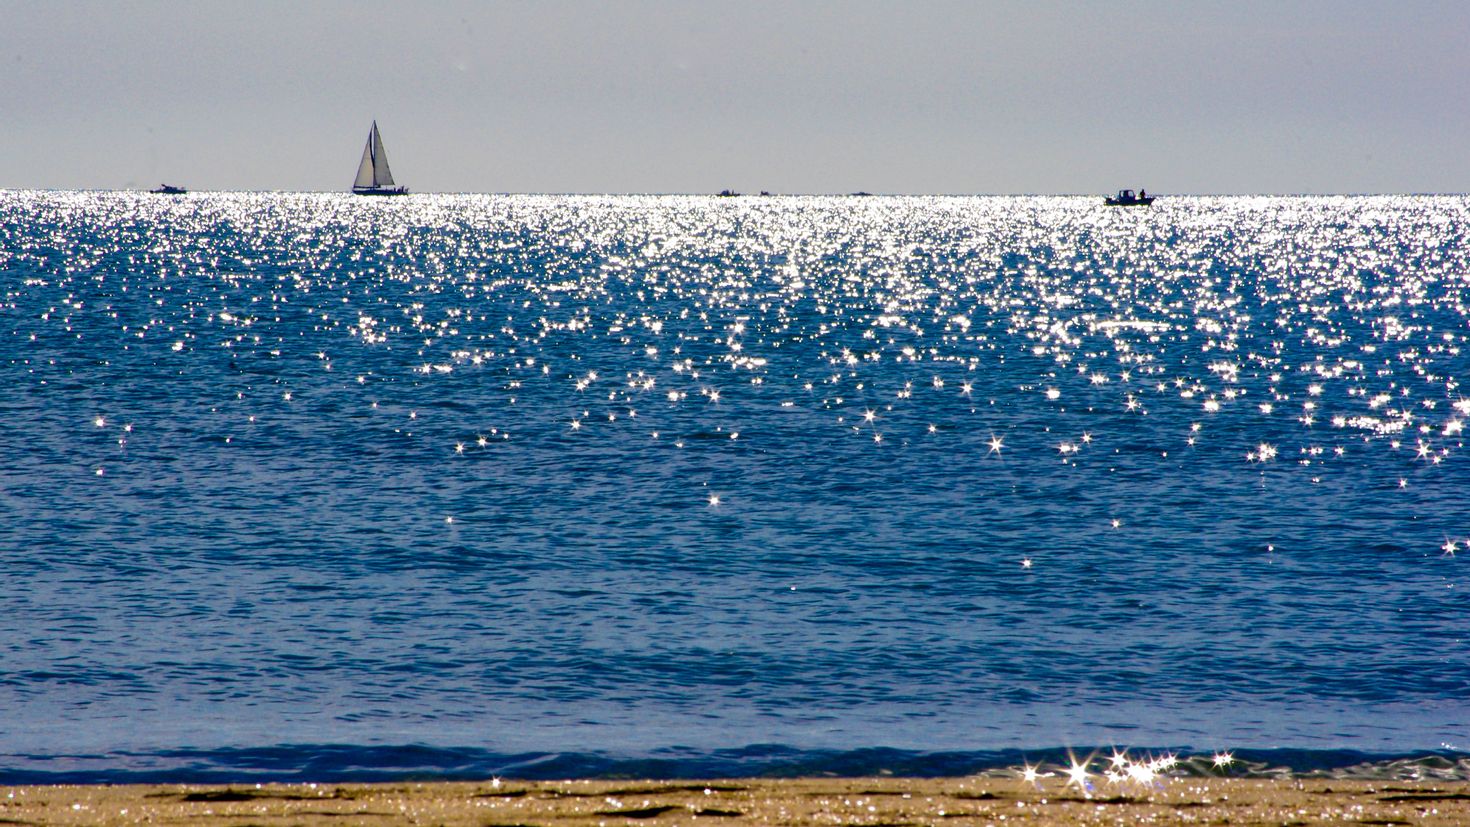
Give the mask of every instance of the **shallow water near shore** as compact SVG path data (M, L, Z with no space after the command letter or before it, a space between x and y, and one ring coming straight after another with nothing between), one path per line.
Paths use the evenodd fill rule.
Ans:
M1101 744L1200 752L1287 749L1299 768L1462 752L1468 746L1470 481L1461 429L1470 412L1470 197L1170 198L1147 210L1107 210L1094 198L788 198L455 196L361 199L335 195L0 192L0 568L0 750L10 771L102 780L150 773L340 773L386 760L393 773L455 775L456 754L478 771L558 759L585 775L667 758L719 774L764 772L767 759L828 771L880 747L930 766Z

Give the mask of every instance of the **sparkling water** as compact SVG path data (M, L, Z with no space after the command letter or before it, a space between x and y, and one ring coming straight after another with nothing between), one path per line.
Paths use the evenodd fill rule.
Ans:
M970 757L1109 745L1146 749L1285 749L1305 766L1348 751L1394 758L1470 746L1470 471L1461 431L1470 414L1470 199L1463 197L1163 198L1150 209L1106 209L1099 198L414 196L379 200L337 195L6 192L0 208L0 770L109 779L282 769L326 776L386 765L394 772L601 771L610 761L730 771L777 759L816 772L875 754L871 767L945 768Z

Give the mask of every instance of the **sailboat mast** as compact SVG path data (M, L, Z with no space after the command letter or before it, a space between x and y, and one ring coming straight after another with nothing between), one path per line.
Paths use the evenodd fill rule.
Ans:
M374 119L371 126L368 141L374 173L372 184L375 186L382 184L377 179L376 173L378 165L378 149L381 144L377 126Z

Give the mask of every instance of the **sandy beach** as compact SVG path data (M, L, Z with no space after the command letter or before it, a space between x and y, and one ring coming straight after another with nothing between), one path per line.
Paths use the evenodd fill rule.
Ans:
M235 827L250 825L575 825L687 824L842 825L992 824L1021 825L1144 824L1314 825L1318 824L1455 825L1470 823L1470 782L1196 778L1164 780L1148 786L1103 784L1088 792L1055 778L1036 786L1017 779L977 778L914 779L878 778L677 781L446 782L389 784L28 786L0 788L0 824L57 825L205 824Z

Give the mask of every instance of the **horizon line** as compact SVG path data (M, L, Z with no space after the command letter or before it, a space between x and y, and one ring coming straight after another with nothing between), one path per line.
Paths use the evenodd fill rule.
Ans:
M779 192L763 191L751 193L736 192L622 191L531 191L411 190L400 196L465 196L662 197L699 197L749 199L794 197L911 198L929 197L946 198L1101 198L1114 193L1080 192L1063 193L1045 192L871 192L867 191L837 192ZM1274 197L1315 198L1358 197L1450 197L1470 195L1467 191L1359 191L1355 192L1211 192L1153 193L1156 198ZM323 195L357 195L349 189L188 189L183 193L172 195L238 194ZM44 192L49 193L124 193L165 195L143 188L0 187L0 193Z

